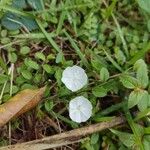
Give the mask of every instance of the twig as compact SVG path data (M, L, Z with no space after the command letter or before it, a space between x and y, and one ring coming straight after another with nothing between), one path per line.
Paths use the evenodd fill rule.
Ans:
M99 123L84 127L76 129L62 133L56 135L50 136L45 138L32 141L20 144L13 145L0 148L0 150L35 150L40 150L53 148L74 143L80 142L82 138L83 138L88 135L97 132L99 132L106 129L111 128L115 126L120 125L125 122L125 119L120 117L115 117L112 121Z

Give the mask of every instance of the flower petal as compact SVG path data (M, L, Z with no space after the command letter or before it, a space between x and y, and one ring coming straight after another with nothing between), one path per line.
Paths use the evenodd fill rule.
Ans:
M71 67L68 67L64 70L62 75L62 79L61 79L62 81L68 89L74 92L79 90L87 84L88 80L88 78L85 72L85 70L78 66L75 65Z
M92 114L92 105L90 101L84 97L83 96L79 96L75 98L70 101L69 106L69 115L72 120L79 123L87 121L91 116Z

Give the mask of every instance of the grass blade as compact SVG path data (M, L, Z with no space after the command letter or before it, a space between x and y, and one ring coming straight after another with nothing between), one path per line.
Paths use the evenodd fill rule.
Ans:
M44 28L41 22L37 19L36 20L36 21L39 27L49 42L54 48L57 52L60 52L61 50L57 44L55 42L50 35L51 34L48 34L46 30Z
M120 109L124 107L123 106L128 102L124 101L115 105L113 105L109 107L104 110L103 110L100 112L96 114L94 118L97 117L95 118L105 116L110 114L111 113Z
M144 57L145 53L149 52L150 50L150 43L146 43L143 48L143 49L136 53L135 55L132 59L128 61L127 66L127 67L134 64L137 60Z
M150 115L150 108L147 109L141 112L139 112L137 116L134 120L135 121L141 120L140 119Z
M81 52L79 48L74 41L70 35L65 31L64 32L70 42L72 46L75 50L76 52L79 56L84 65L85 65L88 69L90 65L89 64L83 53Z
M63 26L64 22L67 12L65 9L63 12L62 10L59 21L56 32L57 35L60 33ZM68 6L68 2L70 1L66 0L64 5L63 8L67 7Z
M120 71L121 72L123 72L122 68L120 67L114 59L112 59L112 57L104 50L105 53L110 62L114 65L114 67Z

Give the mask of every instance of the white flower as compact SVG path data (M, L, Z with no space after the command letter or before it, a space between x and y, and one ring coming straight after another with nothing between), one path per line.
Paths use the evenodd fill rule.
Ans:
M92 105L90 101L84 97L83 96L79 96L75 98L70 101L69 106L69 115L72 120L78 123L84 122L88 120L91 117L92 113Z
M88 78L85 72L85 70L78 66L75 65L71 67L68 67L64 70L62 75L62 79L61 79L62 81L68 89L74 92L79 90L87 84L88 80Z

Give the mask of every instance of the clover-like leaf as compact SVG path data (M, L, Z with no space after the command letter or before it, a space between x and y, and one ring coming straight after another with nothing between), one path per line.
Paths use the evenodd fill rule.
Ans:
M124 145L128 147L132 147L135 143L134 135L129 133L122 132L112 129L111 128L111 132L118 136L120 140Z
M107 68L103 67L102 68L100 71L100 79L103 81L107 81L109 78L109 72Z
M135 78L131 76L127 75L122 75L120 78L120 80L124 87L131 89L133 89L137 87L138 87L138 80Z
M138 103L138 107L140 111L143 111L147 109L148 108L149 100L149 95L147 91L143 90L142 94L142 98Z
M143 88L146 88L149 82L148 71L146 63L145 64L144 60L140 59L136 61L134 65L134 69L136 70L136 76L139 83Z
M142 110L146 109L148 106L148 101L149 99L147 91L143 90L134 90L136 91L132 91L129 96L128 103L128 107L131 108L138 104L139 108Z

